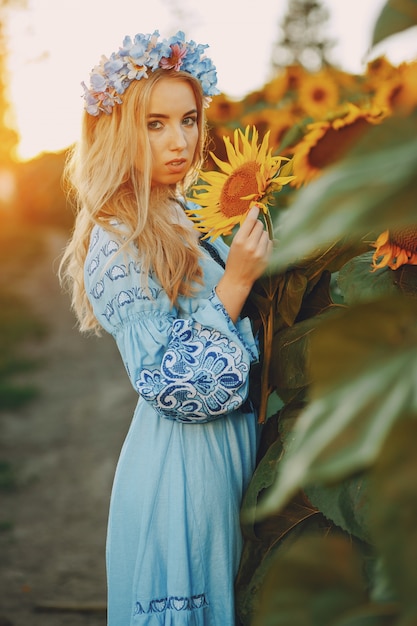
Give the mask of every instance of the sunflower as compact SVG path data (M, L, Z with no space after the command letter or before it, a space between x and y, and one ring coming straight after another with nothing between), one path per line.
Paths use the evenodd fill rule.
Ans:
M242 113L243 107L242 103L240 101L234 100L222 93L214 97L206 114L208 122L212 125L226 124L232 120L238 119Z
M376 124L382 121L383 115L380 110L372 109L362 110L349 102L346 114L331 121L318 122L308 125L306 135L294 149L293 166L296 183L291 183L298 187L320 175L323 169L329 166L341 158L366 131L372 124Z
M335 109L339 101L339 87L329 72L323 71L314 74L306 75L300 83L298 89L298 95L300 104L307 115L317 119L322 117L327 113Z
M417 107L417 62L411 63L404 63L399 66L395 75L388 79L380 83L375 93L374 104L385 109L390 113L396 113L408 115L413 109Z
M197 229L205 233L205 238L231 234L235 226L241 224L253 204L258 204L266 217L269 218L268 206L271 192L281 190L282 186L293 180L294 176L280 175L282 161L289 162L287 158L279 156L272 156L272 151L269 147L269 132L265 134L262 143L258 146L258 132L256 128L247 126L244 132L238 128L234 133L234 143L226 136L224 140L228 161L221 161L211 152L211 157L221 171L202 172L200 176L203 183L195 186L190 200L202 208L187 211L187 215L194 222Z
M284 97L288 89L288 82L287 78L285 74L279 74L270 81L265 84L263 89L265 101L270 104L275 104L280 102Z
M286 133L295 125L297 118L290 107L280 108L272 108L266 107L261 109L253 111L241 117L241 121L242 125L254 125L260 133L269 131L270 141L273 145L279 147Z
M387 230L380 234L376 241L373 245L376 249L373 256L373 270L389 266L388 267L394 270L405 264L412 265L417 265L417 226L411 226L403 229Z
M307 74L307 71L300 65L296 64L294 65L290 65L285 68L284 71L287 83L287 91L297 91L300 85L304 78Z
M370 90L378 89L379 86L395 76L397 72L397 68L392 65L384 55L383 55L369 62L365 73L366 85Z

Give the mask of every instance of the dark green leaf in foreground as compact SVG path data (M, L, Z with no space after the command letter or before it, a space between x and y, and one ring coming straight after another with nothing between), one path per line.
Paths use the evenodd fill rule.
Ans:
M381 12L374 27L372 41L372 45L376 45L386 38L412 27L417 24L417 0L388 0Z
M417 437L417 410L410 417L395 424L384 444L380 455L371 472L371 489L370 518L376 544L384 561L389 579L399 598L405 614L409 619L403 623L417 624L417 523L417 489L416 485L417 467L416 445Z
M281 462L277 480L260 507L261 513L265 514L282 506L298 490L316 482L329 484L369 467L379 455L381 447L394 423L412 411L417 411L417 300L395 297L346 309L337 319L329 320L317 330L312 339L310 366L313 376L309 403L299 416L291 441Z
M275 335L273 346L273 361L271 371L271 379L279 395L283 401L288 402L294 398L311 383L311 373L306 366L309 359L311 339L318 327L323 324L333 315L338 307L330 307L322 313L302 321L289 328L285 328Z
M327 536L302 536L286 550L279 551L274 558L260 594L259 606L252 626L330 626L342 615L367 602L366 586L363 576L362 563L351 542L338 535L331 534Z

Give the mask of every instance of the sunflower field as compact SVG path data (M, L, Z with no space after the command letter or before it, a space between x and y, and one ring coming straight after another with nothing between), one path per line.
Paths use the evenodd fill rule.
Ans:
M417 61L394 66L383 56L369 63L364 74L357 77L328 66L313 76L300 67L288 67L257 92L236 103L223 95L215 98L209 111L213 153L208 170L219 168L228 176L233 169L224 165L232 155L239 167L249 149L236 141L249 133L235 130L251 127L262 137L267 131L272 154L262 151L269 167L278 155L286 183L276 189L264 175L265 197L261 197L259 182L264 170L257 152L257 189L243 198L263 202L272 220L277 243L269 272L255 286L247 309L261 328L264 359L256 378L263 427L257 467L243 504L242 523L245 543L237 584L238 615L242 626L409 626L417 624L417 283ZM394 34L417 25L417 0L388 0L381 12L373 30L373 46Z

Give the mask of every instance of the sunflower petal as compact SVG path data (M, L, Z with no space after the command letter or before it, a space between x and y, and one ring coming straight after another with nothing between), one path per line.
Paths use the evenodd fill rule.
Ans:
M213 160L220 169L226 174L230 174L233 170L233 169L230 163L220 160L214 153L210 152L210 155ZM226 149L227 151L227 147L226 145Z
M241 165L243 161L241 157L239 159L239 154L227 136L224 140L227 155L232 171ZM235 146L238 145L235 138Z

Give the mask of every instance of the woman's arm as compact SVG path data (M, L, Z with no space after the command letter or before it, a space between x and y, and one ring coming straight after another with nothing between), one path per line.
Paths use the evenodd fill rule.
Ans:
M272 249L272 244L262 223L258 220L259 208L255 205L248 213L246 218L233 240L226 264L225 273L218 283L216 289L216 294L235 324L245 302L256 279L260 277L266 269Z
M250 336L244 319L234 324L214 290L207 298L197 299L192 311L183 316L171 303L166 293L149 274L147 289L141 285L142 266L134 256L119 251L119 244L104 229L97 227L94 231L86 262L85 281L94 312L106 330L114 336L133 387L161 416L183 422L195 423L218 419L242 406L248 394L250 364L259 358L251 329Z

